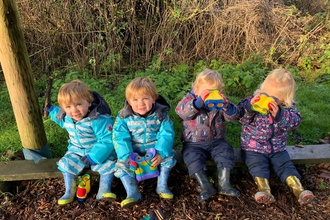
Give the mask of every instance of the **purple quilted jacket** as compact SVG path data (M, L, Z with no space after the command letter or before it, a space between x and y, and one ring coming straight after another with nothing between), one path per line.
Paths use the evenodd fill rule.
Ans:
M297 127L301 122L301 116L294 103L291 108L280 108L275 120L270 114L264 115L251 110L250 100L251 100L253 96L247 98L242 100L238 105L241 115L239 121L242 125L241 138L241 149L248 151L252 151L267 154L279 152L286 150L286 144L288 137L288 131L293 129Z

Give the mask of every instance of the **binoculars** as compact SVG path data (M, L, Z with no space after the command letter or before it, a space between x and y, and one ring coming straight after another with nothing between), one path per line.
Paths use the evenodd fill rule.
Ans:
M212 110L216 109L218 110L222 110L225 106L226 103L222 96L220 95L219 90L211 90L209 94L206 97L204 101L204 105L206 109L211 111Z
M260 113L264 115L267 115L269 112L269 103L272 102L276 101L274 97L270 96L269 96L265 93L261 93L260 96L260 100L256 102L251 105L252 110L253 110Z

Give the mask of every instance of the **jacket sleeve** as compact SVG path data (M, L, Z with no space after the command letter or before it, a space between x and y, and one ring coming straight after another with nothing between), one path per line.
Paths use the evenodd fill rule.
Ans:
M286 130L291 130L297 127L298 127L302 120L300 112L297 109L295 104L292 104L294 105L290 108L285 108L281 109L281 116L278 121L276 121L279 127Z
M64 125L64 121L62 120L60 120L56 117L60 110L60 107L56 106L49 112L50 119L60 126L62 129Z
M174 135L175 137L173 123L170 119L168 115L167 115L163 121L162 120L161 126L158 133L157 134L157 141L155 147L156 151L162 156L162 159L166 158L170 156L173 148L174 139Z
M239 119L240 114L238 106L234 105L233 103L229 102L228 105L228 107L227 111L223 111L224 113L224 119L227 121L234 121Z
M191 94L187 94L178 104L176 107L175 111L178 116L183 120L189 120L194 119L199 112L199 110L197 110L193 103L194 99L194 98Z
M255 116L256 112L254 112L251 108L250 100L251 100L253 96L251 96L247 98L242 100L238 105L239 117L239 122L244 125L245 124L247 124L251 122Z
M92 127L94 131L97 138L97 141L89 153L89 155L94 162L98 164L100 164L104 162L110 155L114 150L114 148L112 140L112 135L113 121L109 115L101 115L96 118L96 119L92 120Z
M113 136L114 148L116 152L118 160L123 160L125 161L133 151L132 144L132 139L126 123L124 119L123 119L118 115L115 122L113 132Z

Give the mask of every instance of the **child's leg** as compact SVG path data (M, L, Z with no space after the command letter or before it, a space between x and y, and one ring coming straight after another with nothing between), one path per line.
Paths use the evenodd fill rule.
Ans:
M299 204L302 205L310 203L314 198L315 197L313 193L312 192L308 190L304 190L299 179L295 176L288 176L286 180L287 185L291 188L294 194L298 200Z
M291 189L301 205L309 203L314 197L313 193L310 191L303 188L300 181L300 175L293 164L287 151L283 151L283 152L276 153L272 155L271 160L272 166L277 175L279 176L282 182L287 184Z
M201 192L198 198L198 201L201 202L208 199L217 193L216 192L216 191L212 184L210 183L205 171L203 169L193 174L194 177L197 181L201 187Z
M127 195L126 199L121 202L121 207L124 208L128 207L135 204L140 200L142 199L142 196L139 191L136 179L128 175L123 175L125 176L120 177L126 191Z
M112 193L111 191L111 187L114 176L114 173L109 174L101 175L100 174L100 179L99 188L98 192L96 196L96 199L103 199L114 200L117 198L116 194Z
M230 196L238 196L240 195L239 191L231 186L230 181L230 175L231 169L222 167L218 169L218 190L219 194Z
M70 203L74 200L76 192L77 185L77 181L76 180L77 176L72 174L68 172L62 172L64 180L65 186L65 194L58 200L58 204L60 205L64 205Z
M224 139L219 139L221 140L214 140L210 149L211 156L216 163L218 168L218 193L223 195L232 196L239 196L239 191L232 187L230 181L230 174L235 165L234 158L235 160L233 147Z
M255 195L255 199L258 203L267 204L275 202L275 198L274 197L271 193L271 192L269 184L268 179L259 177L255 177L254 180L254 181L258 187L258 191Z
M197 181L201 187L201 192L198 198L198 201L203 201L208 199L217 193L216 192L216 191L211 183L210 183L205 171L206 165L205 161L208 157L207 153L208 151L208 147L211 142L206 143L202 142L200 143L186 143L184 146L182 151L183 159L188 169L189 174L194 176L194 177Z
M163 166L160 166L160 175L158 176L156 192L158 193L161 198L168 199L172 199L173 197L173 193L169 190L168 185L168 179L170 172L171 168L167 168Z
M247 166L252 177L253 177L254 181L258 188L258 191L255 195L255 200L259 203L267 204L275 202L275 198L274 197L271 193L270 185L268 180L270 176L269 163L269 155L248 151L246 151L242 150L242 157Z

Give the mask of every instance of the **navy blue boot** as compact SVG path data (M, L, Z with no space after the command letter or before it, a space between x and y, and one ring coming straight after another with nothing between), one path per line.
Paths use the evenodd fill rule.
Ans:
M196 179L201 187L201 192L199 198L198 196L198 201L201 202L208 199L217 193L216 192L216 191L212 184L210 183L206 174L204 170L200 170L194 174L195 179Z
M222 167L224 168L219 168L218 173L218 193L223 195L232 196L236 196L236 197L240 195L239 191L231 186L230 181L230 175L231 169Z

